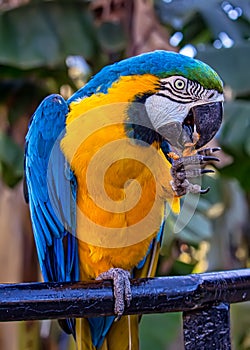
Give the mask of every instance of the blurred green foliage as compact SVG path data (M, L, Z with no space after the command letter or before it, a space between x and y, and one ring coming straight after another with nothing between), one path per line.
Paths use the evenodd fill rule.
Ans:
M97 35L94 26L92 17L87 8L87 2L81 1L64 2L62 1L33 1L23 6L18 7L2 12L0 16L0 63L24 69L41 68L64 66L65 58L69 55L84 55L85 59L96 59L100 53L100 48L97 41Z
M188 195L183 202L183 210L179 218L169 213L158 274L183 274L213 270L236 268L249 266L250 234L249 219L250 203L249 199L250 181L250 77L249 68L250 46L250 2L243 0L220 1L216 0L168 0L155 0L155 13L172 38L177 37L177 41L170 41L180 49L195 53L196 57L206 62L216 69L225 82L225 116L223 126L216 139L224 152L232 157L229 163L225 161L216 170L216 175L204 177L203 186L211 187L210 192L198 200L196 196ZM79 85L74 75L80 75L82 83L104 65L124 57L128 42L127 33L122 22L116 19L98 23L96 19L98 10L92 11L90 7L93 1L41 1L32 1L20 7L0 9L0 68L1 74L0 89L0 174L6 185L13 186L22 178L23 143L15 137L15 125L24 115L27 120L44 96L52 92L59 92L61 87L67 85L74 91ZM175 314L144 316L141 327L142 349L168 349L179 349L179 343L174 344L174 340L180 329L180 315ZM239 350L248 349L250 324L249 317L244 316L248 311L238 306L245 325L239 321L234 330L235 348ZM85 70L76 66L74 71L66 62L67 57L79 55L85 59L90 69ZM238 315L236 304L233 314Z

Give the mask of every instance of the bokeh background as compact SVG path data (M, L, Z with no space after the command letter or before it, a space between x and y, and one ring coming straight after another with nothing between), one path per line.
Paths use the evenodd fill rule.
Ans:
M180 231L176 225L176 217L168 219L158 271L158 275L181 275L192 273L250 267L249 253L250 247L250 34L250 0L102 0L82 1L0 0L0 283L41 280L39 271L30 223L28 207L24 202L22 192L24 140L30 116L45 95L56 92L67 98L103 66L129 56L157 49L177 51L205 61L218 71L225 84L225 116L222 128L213 144L222 147L221 161L214 175L203 177L203 186L211 186L210 192L199 200L195 215L189 220L196 198L189 196L185 203L185 208L178 222L179 226L186 226ZM0 324L0 349L13 350L25 349L40 350L65 350L74 347L70 339L61 332L56 322L45 321L41 322L28 322ZM178 350L182 349L181 314L144 315L141 324L141 349ZM232 305L232 331L233 345L236 350L250 349L250 303Z

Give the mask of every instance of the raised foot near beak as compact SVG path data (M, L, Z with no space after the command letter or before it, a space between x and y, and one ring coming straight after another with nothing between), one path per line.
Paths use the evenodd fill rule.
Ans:
M206 173L212 173L215 171L208 169L204 169L206 165L213 161L219 161L219 159L212 154L220 150L219 146L215 148L208 148L198 151L197 154L176 159L174 159L171 170L171 174L173 179L170 183L174 192L175 192L177 196L182 196L189 192L194 193L204 194L208 192L210 188L202 189L200 185L190 183L188 179L201 176Z
M123 315L125 307L125 302L127 306L129 306L132 298L130 279L130 275L129 271L124 270L120 268L112 268L107 271L103 273L102 273L95 279L98 280L113 280L114 296L115 301L114 310L115 314L119 317Z

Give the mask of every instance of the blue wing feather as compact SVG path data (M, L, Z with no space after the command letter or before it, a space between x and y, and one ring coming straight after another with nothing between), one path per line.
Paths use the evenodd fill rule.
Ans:
M148 256L151 251L154 244L155 243L161 243L164 231L165 221L165 219L162 223L160 228L157 234L157 235L151 242L147 252L144 258L140 261L136 267L138 269L142 269L145 263Z
M77 243L75 235L76 225L76 194L77 186L74 174L69 170L70 176L65 175L65 168L66 160L60 148L60 141L64 134L65 123L65 119L68 112L68 106L62 97L58 95L51 95L44 100L37 109L31 120L26 138L25 167L25 176L32 221L39 262L42 270L43 276L46 281L70 281L79 280L79 269Z
M113 316L104 316L106 317L101 317L89 318L88 321L89 321L93 345L97 348L101 347L102 344L107 334L115 319L115 317Z

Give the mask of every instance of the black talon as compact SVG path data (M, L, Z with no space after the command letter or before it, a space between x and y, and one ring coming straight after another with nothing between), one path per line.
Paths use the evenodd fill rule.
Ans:
M218 161L219 163L220 159L219 158L212 156L203 156L202 161Z
M213 152L221 151L221 148L219 147L215 147L210 150Z
M203 169L199 172L202 174L210 173L214 173L216 171L209 169Z
M200 193L201 194L205 194L209 192L210 188L209 186L208 188L207 188L203 190L201 188Z
M207 156L213 153L221 150L221 148L219 147L215 147L213 148L208 148L202 149L197 152L199 155L207 155Z

